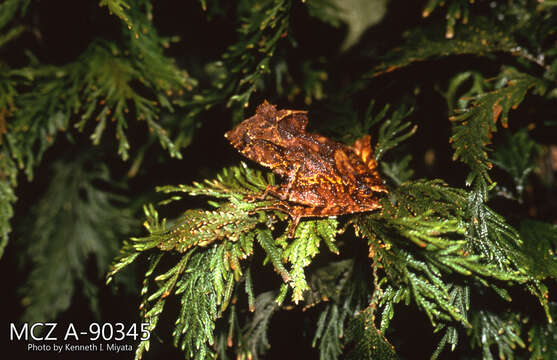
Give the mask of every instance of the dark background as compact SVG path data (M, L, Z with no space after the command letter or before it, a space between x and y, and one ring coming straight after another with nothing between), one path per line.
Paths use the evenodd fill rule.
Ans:
M462 187L467 168L451 160L452 151L448 142L451 131L445 101L435 89L436 83L445 85L452 75L470 68L482 69L486 77L499 73L500 62L469 56L454 58L424 62L376 79L353 100L364 110L372 97L381 105L405 92L415 97L416 109L411 118L419 125L418 134L408 141L407 150L412 154L415 177L442 178L451 185ZM421 14L425 1L392 0L383 21L367 31L360 42L347 52L338 53L347 28L336 29L309 16L305 5L295 1L291 32L300 44L296 51L290 51L288 62L295 63L311 57L326 57L331 87L351 81L360 70L371 68L373 57L361 57L362 50L370 48L377 54L400 44L403 31L410 28L434 22L442 22L443 12L437 12L427 19L422 19ZM50 0L34 2L23 22L41 31L40 35L27 33L20 39L4 47L0 56L13 67L20 67L28 62L23 50L30 49L43 63L59 65L75 60L96 37L117 40L121 35L121 22L117 17L109 15L106 8L99 8L98 1ZM229 110L221 105L202 115L203 122L192 144L182 152L185 159L181 161L154 156L145 160L145 165L137 176L128 181L127 195L152 193L155 185L187 183L204 178L223 167L238 163L242 159L226 142L222 135L232 126ZM208 18L197 1L154 1L154 22L161 35L179 35L181 39L166 52L195 77L202 76L195 73L205 62L216 60L236 38L236 20L221 13ZM18 201L13 222L15 230L0 264L2 279L2 325L4 329L0 342L8 338L9 323L17 322L23 311L19 290L26 280L29 270L18 255L25 250L17 237L17 226L44 192L50 178L49 163L67 153L90 145L88 134L75 134L76 142L72 144L61 137L46 154L31 183L21 176L17 190ZM93 315L80 289L76 289L71 307L56 320L60 329L65 329L70 321L78 328L87 328L91 322L139 323L138 313L139 297L130 289L115 289L104 285L104 275L98 274L92 258L89 277L100 287L100 319ZM313 309L305 312L300 310L280 311L273 317L270 328L270 342L272 346L265 359L299 358L318 359L318 350L310 347L318 312ZM388 337L404 359L428 359L439 340L425 315L414 307L398 306L391 328L397 335ZM171 333L174 305L170 302L153 337L152 348L143 358L183 359L183 355L172 346ZM53 356L38 352L26 352L24 342L6 342L1 350L12 358L28 358L45 359ZM106 159L113 175L123 177L128 166L115 155L115 144L108 134L102 142L107 142ZM65 359L132 358L132 354L80 353L64 354ZM445 351L441 359L477 357L479 353L468 353L468 340L462 337L455 353ZM525 126L520 110L541 105L535 97L529 97L513 117L510 127L519 128ZM267 287L278 281L274 273L267 268L255 278ZM532 298L518 294L512 306L540 308ZM145 127L131 125L129 132L131 141L140 143L145 136ZM555 134L535 130L532 134L540 143L551 143ZM277 99L279 107L307 109L301 98L293 103L286 103L284 99ZM246 114L250 115L267 94L256 93ZM364 243L351 245L350 253L368 252ZM435 161L429 165L423 160L427 150L435 153ZM170 216L186 207L200 204L193 200L181 208L168 210ZM498 299L486 296L490 307L495 309L500 305ZM140 261L134 268L139 279L144 270ZM310 109L310 116L325 111L317 105ZM497 208L510 205L504 202L492 204ZM481 3L474 11L482 12Z

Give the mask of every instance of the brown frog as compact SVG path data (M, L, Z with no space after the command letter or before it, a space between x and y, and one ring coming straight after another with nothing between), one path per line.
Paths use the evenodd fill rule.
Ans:
M246 157L268 168L285 179L285 183L279 186L268 186L261 198L265 197L269 194L281 200L277 205L261 208L257 210L277 210L289 214L292 220L288 236L292 237L301 218L310 217L325 217L376 210L381 207L376 192L387 192L376 169L378 163L374 160L369 134L358 140L351 146L347 146L318 134L306 133L306 127L308 120L307 112L299 110L278 110L266 101L256 109L256 114L245 120L224 135L232 145Z

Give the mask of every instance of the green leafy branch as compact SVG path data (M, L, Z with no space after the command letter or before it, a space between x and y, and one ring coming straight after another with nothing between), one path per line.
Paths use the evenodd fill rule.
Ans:
M360 219L357 224L359 232L370 240L370 256L377 260L383 269L392 288L387 287L386 294L379 303L384 305L390 302L398 302L404 300L407 304L412 298L426 314L432 323L456 321L461 322L464 326L469 326L466 315L462 313L460 307L453 303L451 293L451 285L443 278L443 274L459 274L466 277L470 276L480 279L485 276L503 280L512 280L520 282L525 282L526 278L517 274L509 274L498 270L493 266L486 264L482 264L480 256L467 255L464 250L466 243L463 238L456 240L451 239L455 234L462 233L466 230L457 222L445 224L446 220L438 221L419 219L411 221L415 224L407 224L407 230L398 231L396 225L390 225L377 221ZM403 249L404 241L411 241L424 249L420 251L410 251ZM424 229L418 230L413 227L420 224L429 230L430 235L424 235ZM421 233L419 239L414 235ZM387 311L385 316L392 317ZM381 240L385 242L375 244ZM388 311L392 311L391 304Z
M305 302L307 307L314 307L321 303L325 304L320 312L312 344L315 348L318 344L321 360L337 359L345 347L345 335L350 325L356 332L355 326L349 324L354 315L368 304L371 291L371 285L366 275L369 273L369 265L358 262L353 259L347 259L339 261L332 262L313 271L310 276L310 291L306 292Z
M88 153L84 156L56 162L52 168L54 175L43 198L32 209L32 214L24 225L32 232L18 231L16 240L26 242L33 240L28 245L26 260L30 264L31 271L22 292L25 309L23 316L24 321L50 321L69 307L76 288L81 287L90 301L90 309L98 315L95 279L91 279L86 270L89 257L95 255L98 274L104 273L111 259L117 254L118 244L117 239L125 233L129 233L136 224L132 217L131 209L125 207L124 198L98 187L98 183L110 184L108 170L97 163L98 159Z
M167 299L172 295L180 297L180 309L173 334L174 345L182 349L189 358L206 359L212 357L213 351L210 346L214 343L213 333L215 322L222 314L230 302L235 284L239 280L240 269L239 262L248 256L242 250L242 241L234 242L225 240L203 251L193 248L186 250L175 265L165 272L158 269L164 253L156 253L149 256L151 264L145 275L144 284L141 292L144 297L140 307L143 319L150 324L150 331L155 330ZM156 239L162 239L161 231L165 230L164 225L160 224L153 226L156 216L150 219L149 229L153 232L149 241L140 242L136 240L135 248L129 245L122 250L128 252L114 266L107 280L111 281L114 274L135 259L140 252L156 245ZM150 340L142 340L136 351L136 359L140 359L145 351L149 350ZM147 212L153 215L153 208ZM159 272L155 277L155 269Z
M376 127L378 131L377 140L374 151L374 156L378 162L389 150L394 148L415 134L417 130L417 125L413 125L407 118L412 114L413 109L404 104L399 105L398 107L391 111L391 105L387 104L377 112L374 111L376 101L372 100L369 104L363 117L363 119L351 118L346 114L337 114L335 121L328 129L338 135L345 143L351 143L365 135L372 133L372 129Z
M133 25L132 21L126 13L126 10L130 10L130 5L123 0L100 0L99 5L100 7L106 6L109 10L110 13L115 15L125 22L131 31L133 29Z
M287 33L289 24L289 10L291 5L289 1L281 0L268 0L256 4L252 7L248 16L239 31L243 38L241 42L230 46L227 52L223 55L223 59L229 64L230 73L241 76L234 85L233 95L229 100L227 105L237 102L243 106L248 104L251 93L255 91L261 75L270 72L270 61L275 52L278 41ZM259 56L246 56L246 50L259 52Z
M467 211L469 220L467 234L470 248L474 251L481 254L502 269L519 269L532 268L529 259L521 255L524 244L518 232L506 223L502 217L485 206L489 189L488 184L492 182L487 172L492 167L487 154L492 132L496 131L496 122L500 117L503 127L507 126L509 110L519 105L529 89L534 88L542 94L545 90L545 83L539 79L520 73L513 69L504 69L499 78L501 87L491 92L478 95L472 102L470 108L466 109L454 116L452 120L457 122L453 125L454 134L451 140L455 149L455 159L459 159L469 165L471 171L467 178L467 184L473 184L473 188L468 197ZM530 278L526 286L530 292L536 296L544 308L549 319L549 315L546 286L537 278L541 275L529 272ZM499 153L500 165L505 166L511 165ZM510 298L506 292L494 287L497 292L505 298ZM521 169L522 174L518 174L519 169L515 170L514 175L520 176L528 169ZM520 184L520 177L514 179Z
M15 101L19 93L17 87L27 82L32 79L31 71L14 70L0 62L0 257L1 259L9 239L9 234L12 230L10 221L14 213L13 206L17 199L14 191L17 184L18 167L5 143L7 140L5 138L8 131L8 120L16 109ZM5 16L0 19L0 29L9 22L22 5L22 1L8 1L0 4L0 16ZM0 48L16 34L9 30L8 34L0 34Z
M148 236L127 240L109 275L108 280L143 253L148 253L152 264L147 271L143 291L142 315L154 331L169 296L180 296L182 300L174 338L175 345L184 349L189 357L202 359L212 354L223 342L213 334L216 321L223 317L231 299L238 296L239 283L244 282L250 308L257 310L249 266L244 265L256 250L255 241L266 254L266 260L283 279L281 290L272 294L277 306L282 304L290 287L293 302L305 301L308 307L330 300L321 312L314 341L324 358L334 358L347 343L354 343L355 349L370 351L368 344L385 341L381 333L387 329L394 314L395 304L414 302L423 310L437 329L446 331L436 351L436 357L447 343L454 349L458 338L454 322L470 327L468 285L477 284L488 287L508 301L510 296L498 283L513 283L525 287L547 305L544 285L523 269L524 259L516 255L518 246L523 246L519 234L481 201L483 221L475 221L470 212L470 196L476 193L449 187L437 180L421 180L403 183L382 200L383 212L350 217L356 233L367 240L376 278L375 296L369 306L381 308L380 332L365 319L366 328L357 330L363 318L350 316L356 311L361 311L370 298L370 284L365 281L355 281L352 261L346 261L306 274L306 268L318 253L321 241L334 253L338 252L335 241L338 219L305 221L298 225L294 240L288 240L284 234L275 238L273 233L278 219L284 219L284 215L257 211L258 207L275 204L280 200L254 200L274 179L244 165L223 170L215 179L191 185L167 186L157 189L171 196L161 203L181 200L183 195L209 196L220 201L210 201L213 210L190 209L172 226L168 228L152 206L146 208ZM240 326L234 314L230 313L230 329L226 339L236 339L238 354L249 357L266 349L266 325L275 310L266 311L244 327ZM178 253L178 261L167 270L162 270L161 259ZM360 344L355 336L347 335L346 342L329 342L333 338L347 333L360 334L366 342ZM150 347L147 340L138 347L137 358ZM204 283L202 300L193 284ZM246 331L258 334L252 341L246 340ZM487 228L483 229L474 228L479 224ZM455 281L446 281L449 274Z
M453 158L455 160L459 159L470 167L471 171L466 180L468 186L477 180L484 184L492 183L487 171L493 166L488 158L487 147L491 141L491 134L497 130L496 125L499 119L503 127L508 127L508 115L511 109L516 108L523 100L527 92L533 88L542 94L545 90L545 83L539 79L517 71L511 68L505 68L499 76L501 86L494 91L478 95L472 102L469 108L459 111L449 119L453 122L453 134L450 141L455 151Z
M185 349L187 356L202 360L213 353L214 339L212 333L216 320L222 316L236 290L235 284L245 280L249 303L253 306L253 292L248 269L242 267L242 262L250 258L254 251L254 241L266 252L266 259L281 276L284 283L275 300L278 305L283 302L289 288L293 288L292 301L298 302L309 289L304 269L318 253L319 242L323 241L334 252L338 252L334 243L337 221L332 219L305 222L299 225L295 239L288 243L285 235L275 239L271 231L276 221L274 215L257 210L258 207L273 204L276 200L251 201L246 195L261 193L269 184L261 172L251 170L244 165L226 169L213 180L186 186L169 186L158 188L163 192L177 194L163 201L164 204L181 199L180 193L191 195L207 195L228 200L220 203L209 201L214 210L193 209L188 211L169 229L165 220L159 220L158 213L153 206L145 206L147 236L127 240L107 277L107 282L111 281L115 274L134 261L141 253L148 252L151 264L146 273L142 294L144 298L141 308L143 318L150 323L150 330L155 329L168 297L172 295L182 297L180 314L174 336L175 345ZM160 263L164 254L180 253L178 262L161 274ZM140 359L143 352L149 349L149 340L141 341L135 357ZM291 264L287 270L285 263Z
M95 71L87 71L84 75L85 84L96 84L83 87L83 96L88 103L76 127L81 131L95 112L97 124L91 138L94 144L98 144L109 120L116 123L116 136L119 141L119 153L124 159L128 158L129 145L125 131L127 124L127 114L131 108L135 110L138 120L145 120L149 126L149 130L155 133L159 139L163 147L168 149L171 156L180 157L179 153L170 139L166 131L157 123L158 113L156 102L141 95L129 85L133 79L139 79L145 72L136 67L134 63L128 61L125 57L119 58L119 51L107 43L108 48L99 45L88 57L90 64L89 69L95 69ZM161 104L172 112L172 105L165 99ZM146 85L160 91L155 84L155 78L152 83L142 82Z
M7 152L5 148L0 148L0 197L3 201L0 201L0 258L2 258L4 249L8 242L8 236L11 231L10 220L14 214L13 205L17 199L14 189L16 181L17 172L17 168Z
M511 135L509 132L506 132L505 143L495 149L491 158L493 163L498 167L506 171L512 178L517 199L521 201L528 177L535 167L532 164L535 153L539 151L539 145L533 141L525 129L523 129Z
M496 124L500 118L503 127L508 127L508 113L521 103L529 90L533 88L540 94L545 93L546 85L544 81L511 68L505 68L499 75L495 91L477 94L467 105L465 109L455 111L456 115L452 116L453 126L453 135L450 140L455 151L454 160L459 159L468 165L471 170L466 180L467 185L473 185L473 189L468 195L466 210L468 219L467 234L469 248L483 256L502 270L523 269L532 268L531 261L521 255L524 248L524 243L519 233L506 223L505 219L484 205L488 199L488 191L495 186L487 172L492 166L487 153L493 132L497 131ZM503 154L504 148L498 150L494 157L498 164L513 175L519 196L524 182L529 170L519 165L525 163L524 157L528 160L533 146L520 132L516 136L523 136L516 146L523 146L524 154L508 153ZM550 320L547 298L547 287L539 280L540 274L529 272L529 279L525 287L538 298ZM505 298L511 298L506 292L492 285L493 289Z
M130 238L124 245L122 253L109 274L109 278L128 264L140 253L157 247L166 251L174 250L184 252L197 246L207 246L218 240L228 239L232 235L235 242L240 239L242 233L248 233L256 228L257 224L269 221L265 216L250 216L249 212L254 211L257 206L257 203L247 201L237 195L233 195L235 190L254 194L256 188L263 191L267 184L261 172L250 170L244 165L240 167L234 167L223 170L216 180L206 181L207 188L200 184L195 184L191 186L170 186L160 187L159 191L168 193L172 192L176 193L183 192L194 195L213 193L219 196L229 196L231 200L229 203L210 203L217 210L188 210L184 215L171 229L167 229L166 219L159 221L158 213L152 205L145 206L144 209L147 220L144 225L149 232L149 236L138 238ZM181 195L175 195L161 203L164 204L181 199Z
M324 310L320 314L317 323L317 329L314 336L312 345L314 348L319 340L319 345L320 359L324 360L333 359L337 359L342 353L343 344L342 339L344 337L345 327L345 323L349 316L350 309L343 307L335 302L326 305Z
M281 39L287 35L289 26L291 1L287 0L265 0L237 6L237 17L241 19L241 23L238 28L239 37L238 41L228 47L227 51L221 56L222 60L211 64L210 68L214 78L211 86L197 92L183 103L188 111L188 118L195 118L201 113L219 103L226 102L227 107L233 107L233 117L236 122L243 118L243 109L248 106L251 95L261 86L265 75L271 72L271 61L276 55L278 45Z
M554 250L557 249L557 226L549 223L527 219L525 219L520 222L519 232L524 244L524 250L526 254L524 261L529 272L536 278L541 280L548 277L557 278L557 255Z
M215 179L191 185L165 186L157 189L170 195L162 204L181 200L183 195L208 196L219 201L208 201L213 210L191 209L169 229L151 206L146 208L148 236L127 241L120 256L109 275L108 279L147 250L153 264L147 272L144 289L143 316L154 330L169 296L182 296L181 307L174 339L175 345L184 348L189 357L204 358L236 338L238 356L250 357L267 349L266 326L275 308L266 306L266 311L243 328L235 316L236 306L230 308L229 331L225 338L213 334L216 321L223 317L231 298L238 298L238 283L244 282L250 308L256 310L249 266L244 265L256 250L254 242L258 243L266 256L265 263L270 263L283 280L280 290L272 292L276 306L282 305L290 288L294 303L304 300L309 307L332 299L321 312L314 341L324 358L335 358L348 343L354 345L354 354L372 354L378 349L368 346L379 341L392 351L382 334L389 326L396 304L415 302L439 331L445 331L434 357L448 344L454 349L459 339L454 322L470 328L469 285L478 285L490 288L504 299L510 300L509 294L498 284L507 283L520 285L539 298L543 306L547 308L547 290L544 284L523 268L526 260L516 255L523 242L518 233L502 217L486 206L484 199L474 200L481 193L448 187L439 180L420 180L402 183L381 200L382 212L352 216L348 221L355 226L357 235L367 240L376 283L370 305L370 317L363 318L350 316L369 304L370 284L365 281L353 281L351 263L326 270L335 285L315 272L307 276L306 269L318 253L322 240L333 253L339 252L335 241L338 223L336 219L305 221L298 225L294 240L289 240L285 235L275 236L277 219L285 219L283 214L258 211L259 207L280 206L280 200L256 200L267 186L274 183L274 178L252 170L243 164L222 171ZM161 258L178 252L180 261L168 270L158 268ZM204 280L206 299L196 300L191 284ZM395 132L403 121L398 121L391 132L386 131L378 138L405 136ZM381 308L381 331L375 327L373 314L376 307ZM150 345L143 341L138 348L138 358ZM349 333L361 335L347 335L345 342L329 340ZM359 291L343 288L348 284L357 284ZM246 332L257 334L252 341L246 340Z
M319 252L318 248L321 241L325 242L331 252L338 254L339 251L334 243L337 230L338 221L335 219L324 219L307 222L303 222L298 225L293 241L287 243L285 238L279 239L279 244L284 248L283 255L283 259L292 264L290 275L292 277L291 284L293 291L292 300L297 304L299 301L304 299L304 293L310 289L303 269L311 263L311 259L315 257Z
M392 51L385 56L382 62L367 74L365 78L370 78L402 68L413 63L453 55L471 54L477 56L484 56L496 52L505 52L514 54L518 46L513 37L497 27L486 18L475 15L467 25L461 29L453 38L449 39L442 36L438 27L413 29L405 33L407 40L405 45Z
M490 288L505 299L510 300L509 294L496 284L503 282L512 282L521 285L537 296L542 306L547 307L546 294L532 273L524 270L524 262L516 255L522 243L517 232L481 202L486 217L483 222L487 228L483 232L490 249L496 252L493 257L469 251L476 240L470 231L470 224L475 223L468 211L468 192L448 187L437 181L420 180L403 184L390 192L390 199L383 200L383 213L356 217L354 223L358 234L367 239L370 247L370 256L385 275L377 285L384 287L377 304L382 307L381 330L385 331L394 315L394 305L401 302L408 303L413 300L427 315L438 331L445 328L445 333L433 357L437 357L448 342L454 348L458 340L456 328L446 325L456 321L467 327L471 326L468 313L470 309L468 287L446 281L446 275L451 274L471 284L478 283Z
M381 125L378 132L378 141L375 147L374 155L377 162L383 157L385 153L394 148L415 134L417 130L417 125L412 125L410 121L402 121L412 113L412 109L407 109L403 106L393 111L389 119L383 120L384 115L389 108L388 104L380 113L380 114L371 120L369 115L365 118L370 120L366 121L365 127L369 129L375 124L382 121ZM372 103L368 111L368 115L371 111Z
M347 343L353 346L352 351L347 354L347 359L381 359L394 360L398 358L394 348L383 335L375 326L373 309L370 307L356 315L350 322L347 331Z
M28 177L32 177L33 169L40 161L45 150L51 146L58 131L64 131L73 125L82 131L92 118L97 122L91 135L92 142L97 145L110 122L114 122L119 154L124 160L129 157L129 144L126 133L129 120L133 115L140 120L144 120L163 146L168 149L171 156L180 157L178 150L158 120L161 109L172 112L176 103L171 96L191 89L195 82L169 59L163 55L163 45L168 40L158 37L146 14L134 9L130 15L141 28L143 36L139 40L132 36L124 46L108 41L94 41L76 61L62 66L41 65L32 57L30 66L17 70L10 70L0 81L3 90L0 101L1 133L10 153L19 167L24 169ZM74 122L76 115L81 118Z
M472 0L453 0L446 4L447 11L446 17L447 21L445 35L446 38L449 39L453 38L455 33L454 29L457 22L459 20L464 24L468 24L470 11L469 9L470 3L475 2ZM445 2L440 0L429 0L424 9L422 15L425 18L429 16L436 8L445 5Z
M22 15L26 13L28 7L31 0L5 0L0 6L0 30L2 30L5 26L11 22L18 12ZM3 37L7 35L2 34L0 37Z
M554 323L534 323L528 332L528 343L529 341L528 349L531 354L529 358L539 360L551 360L557 356L557 337L556 324ZM557 304L551 302L550 306L550 310L552 317L557 317Z
M176 194L160 204L167 204L171 201L177 201L184 198L177 193L185 193L190 196L208 196L218 198L222 198L239 203L245 196L255 196L265 189L267 185L275 185L275 180L273 174L268 174L265 178L261 173L250 168L242 161L241 166L222 169L221 173L216 175L216 179L210 180L206 180L202 183L195 182L191 185L163 186L156 190L165 193L173 193Z
M239 332L238 346L236 351L240 360L254 359L257 360L259 354L263 354L270 346L267 333L272 315L280 308L276 302L277 293L273 291L269 291L260 294L256 297L253 306L254 311L253 315L249 320L242 328Z
M450 345L450 350L454 351L459 340L459 334L456 326L451 324L439 323L435 329L436 332L445 331L430 359L434 360L438 358L447 345ZM459 313L463 314L468 323L468 316L470 309L470 286L454 285L450 285L450 300L453 305L460 310ZM393 312L392 307L385 306L384 314L392 317ZM382 315L382 319L390 321L389 317L385 318L385 315ZM384 325L382 320L382 329Z
M60 68L56 67L44 67L35 73L37 85L34 91L19 95L14 103L18 110L13 113L13 120L8 125L5 139L11 153L21 167L25 168L28 178L32 176L33 168L40 160L43 153L53 142L57 131L69 128L73 114L81 113L81 120L74 125L81 131L93 116L98 122L91 136L94 144L98 144L109 121L116 122L116 136L119 141L119 153L125 160L128 156L129 145L126 135L128 113L134 110L139 120L143 119L156 134L164 147L168 148L172 156L180 156L164 129L156 122L158 110L153 100L141 95L131 86L130 82L140 77L136 61L121 53L112 43L98 43L91 46L78 61ZM145 85L150 86L157 82L153 78L151 82L142 81ZM179 87L184 86L179 79L173 86ZM161 104L171 110L171 105L166 101Z
M506 359L513 359L517 346L524 348L526 343L520 338L521 327L522 329L520 315L512 313L508 313L502 316L486 311L479 311L473 313L471 321L474 331L468 331L471 338L472 346L482 347L483 359L493 360L491 349L492 345L497 345L498 353L497 359L508 358Z

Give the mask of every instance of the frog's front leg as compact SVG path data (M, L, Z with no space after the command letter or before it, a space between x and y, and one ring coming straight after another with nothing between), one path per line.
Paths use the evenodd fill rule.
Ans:
M296 163L292 169L288 172L287 179L287 183L280 186L268 185L263 193L258 195L249 195L245 198L250 202L264 200L269 194L281 200L288 200L292 188L295 183L301 164Z
M251 202L266 200L264 199L269 195L271 195L279 199L283 200L287 200L288 196L283 186L279 186L271 185L269 183L263 193L255 195L249 195L245 196L244 200Z
M279 191L279 187L277 186L272 185L268 184L264 192L262 194L252 195L246 195L244 199L245 200L249 202L252 202L264 200L267 196L269 194L275 195Z
M279 202L273 205L265 206L258 207L250 212L250 216L251 215L258 211L270 211L268 210L278 211L286 214L291 217L291 221L289 225L286 230L287 235L289 238L293 238L295 234L296 229L301 219L308 210L310 210L299 206L291 206L290 204L283 202Z
M298 174L301 167L301 163L297 162L296 162L292 168L288 171L287 179L287 183L279 188L280 194L279 198L283 200L288 200L290 197L290 193L294 184L295 184L298 177Z

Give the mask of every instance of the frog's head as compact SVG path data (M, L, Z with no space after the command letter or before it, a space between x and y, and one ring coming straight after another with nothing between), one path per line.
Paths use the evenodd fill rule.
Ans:
M234 147L240 151L253 144L262 142L271 143L280 147L286 146L285 141L301 133L305 133L305 129L308 120L306 111L290 110L277 110L276 106L265 101L257 107L255 115L245 120L233 129L225 133L225 137L229 140Z
M275 119L278 112L274 106L266 101L258 107L255 115L243 121L231 130L225 133L225 136L236 149L245 154L246 149L254 146L258 143L265 142L276 143L280 137Z

